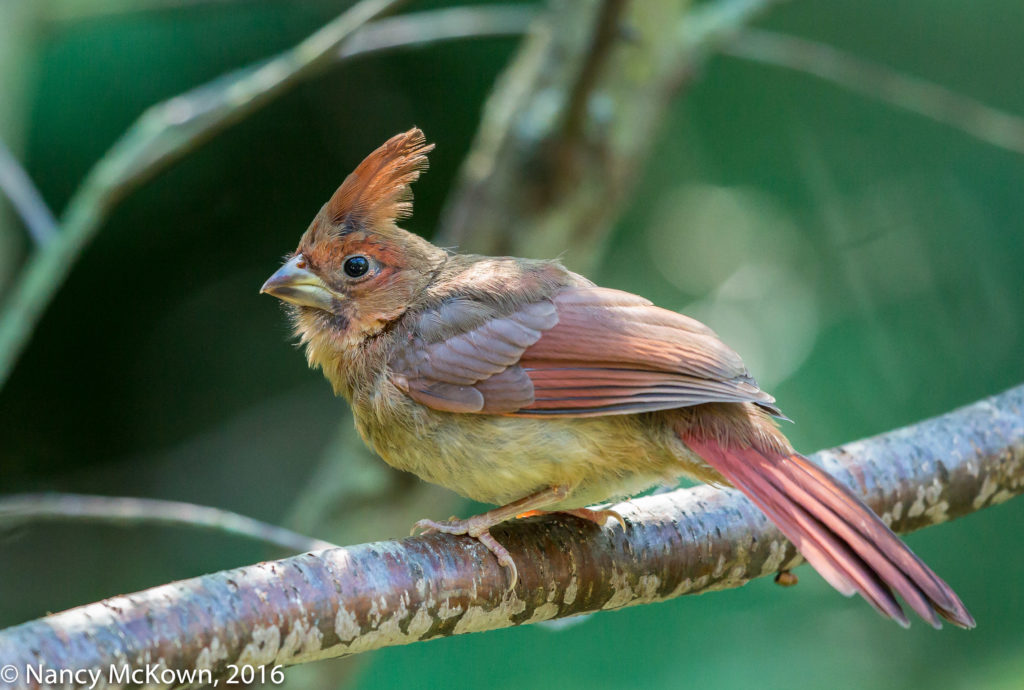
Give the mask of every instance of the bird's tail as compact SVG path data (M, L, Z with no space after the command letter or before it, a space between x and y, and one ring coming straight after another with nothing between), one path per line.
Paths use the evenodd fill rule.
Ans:
M898 593L917 614L937 628L942 627L938 615L960 627L973 628L974 620L953 590L926 565L856 496L804 456L751 447L725 447L712 438L680 430L683 442L755 503L772 520L812 566L834 587L847 596L858 592L879 612L906 627L910 624L892 592Z

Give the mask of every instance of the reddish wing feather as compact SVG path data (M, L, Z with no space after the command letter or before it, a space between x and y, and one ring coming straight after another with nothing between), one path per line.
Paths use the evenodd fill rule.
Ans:
M596 416L675 408L711 402L755 402L770 408L775 399L759 390L737 354L722 343L709 328L692 319L654 306L643 298L620 291L594 287L574 287L561 289L551 301L525 305L520 310L433 343L415 343L392 362L392 370L406 381L409 395L423 404L446 411L525 415ZM463 308L446 304L423 316L440 331L439 321L457 321Z
M598 416L675 408L713 402L756 402L770 407L775 399L757 388L738 355L719 340L710 328L688 317L654 306L649 301L632 294L606 288L584 287L563 289L553 298L559 322L523 353L520 363L533 381L535 402L515 414L524 415Z
M522 352L541 337L543 331L552 327L557 319L554 306L549 301L528 305L505 317L493 317L474 327L433 343L424 342L419 336L390 361L391 370L405 381L403 386L412 399L433 408L454 412L502 413L516 410L533 401L533 386L517 363ZM450 302L421 317L421 321L433 321L433 331L443 331L446 324L438 322L446 318L451 327L467 316L479 317L479 307L469 302Z
M729 348L706 326L686 316L657 307L646 300L631 294L611 289L586 287L562 289L553 299L559 315L559 323L524 354L524 365L529 366L528 361L602 364L613 360L620 368L631 367L727 380L737 378L752 381L739 355Z

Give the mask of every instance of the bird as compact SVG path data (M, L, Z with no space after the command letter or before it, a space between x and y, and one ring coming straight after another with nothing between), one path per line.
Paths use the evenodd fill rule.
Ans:
M528 514L567 513L602 524L614 518L627 527L617 512L587 507L686 477L741 492L760 508L827 582L846 596L858 593L880 613L906 627L910 623L895 595L935 628L944 619L964 629L974 627L974 619L956 594L853 493L792 447L775 420L784 418L773 397L759 387L739 356L705 324L628 292L602 287L564 267L560 261L460 254L439 247L397 225L412 212L411 185L427 167L432 145L416 127L387 140L356 167L313 218L296 248L260 290L282 300L310 366L321 369L336 394L348 400L360 436L386 463L474 500L500 507L465 519L420 520L413 529L473 537L485 545L508 571L512 589L519 573L509 553L489 532L496 524Z

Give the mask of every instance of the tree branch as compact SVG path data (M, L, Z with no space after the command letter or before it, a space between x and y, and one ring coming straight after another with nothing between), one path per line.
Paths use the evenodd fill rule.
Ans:
M958 129L977 139L1018 154L1024 154L1024 118L999 110L979 101L923 79L904 74L880 64L863 59L825 44L797 37L764 30L747 28L734 41L723 47L722 52L735 57L810 74L849 90L923 116Z
M101 496L61 493L19 494L0 497L0 528L24 522L55 521L89 521L123 525L136 524L160 524L214 530L263 542L286 550L299 552L332 548L334 544L310 537L227 510L184 502L146 498Z
M0 140L0 188L10 200L36 245L44 245L56 235L56 220L31 179L4 141Z
M337 57L342 60L398 49L411 49L423 47L442 41L494 37L519 36L527 30L530 22L537 14L534 7L520 5L493 5L455 7L407 14L377 20L365 26L339 49Z
M481 631L669 599L681 595L739 586L751 579L794 566L800 559L765 516L738 492L699 487L638 499L616 507L628 521L628 530L557 516L515 521L493 530L519 564L520 582L514 592L506 592L506 574L489 552L473 539L437 534L328 550L191 579L73 609L0 632L0 661L15 667L106 668L115 663L141 667L147 662L171 669L210 669L214 678L223 676L228 664L289 665L451 635ZM962 516L1024 492L1024 385L1004 393L934 419L817 454L814 459L859 494L898 531L906 532Z

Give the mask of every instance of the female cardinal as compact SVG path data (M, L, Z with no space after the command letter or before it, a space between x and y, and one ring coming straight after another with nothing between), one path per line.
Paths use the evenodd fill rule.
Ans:
M426 167L431 146L416 128L388 140L357 167L314 218L294 253L260 290L285 301L311 366L320 367L335 390L350 402L361 437L388 463L476 500L503 506L465 520L419 521L418 528L476 537L490 549L516 582L516 565L488 529L520 514L542 510L567 512L600 522L617 514L584 507L611 497L627 496L680 475L739 489L761 508L827 581L847 596L857 591L882 614L908 626L893 589L927 622L940 627L939 616L965 628L975 623L957 595L848 490L793 449L771 418L781 416L773 397L758 388L739 356L699 321L657 307L634 294L598 287L554 261L452 254L395 225L412 211L409 186Z

